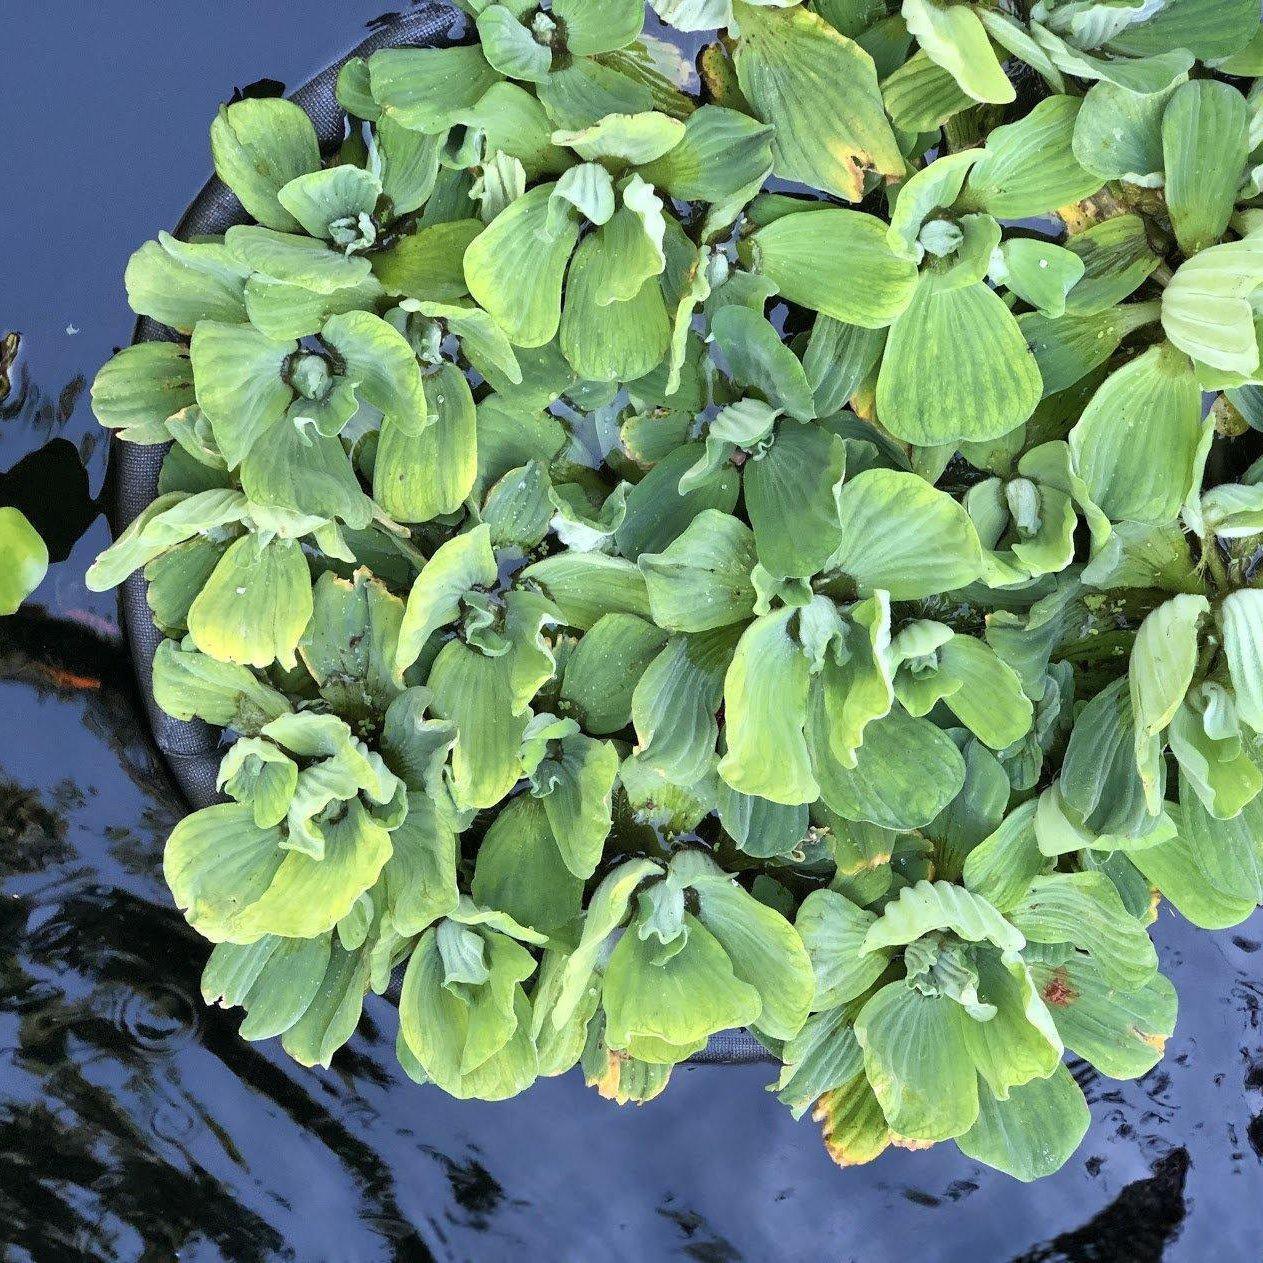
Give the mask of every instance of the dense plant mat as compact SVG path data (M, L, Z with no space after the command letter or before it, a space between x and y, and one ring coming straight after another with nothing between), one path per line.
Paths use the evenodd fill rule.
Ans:
M245 1007L244 1038L275 1037L303 1064L325 1064L355 1030L365 995L402 976L397 1054L406 1073L459 1097L504 1098L575 1065L608 1098L645 1102L716 1032L744 1025L783 1063L774 1089L797 1115L812 1109L841 1164L941 1141L1025 1180L1053 1171L1075 1150L1089 1120L1067 1053L1121 1079L1158 1062L1177 1011L1147 931L1162 898L1208 929L1239 923L1263 897L1263 590L1255 586L1263 512L1261 321L1263 297L1263 47L1256 0L978 4L658 0L649 19L639 2L468 3L471 43L353 58L337 82L350 122L341 150L323 160L308 116L284 99L235 100L211 126L214 166L253 220L212 239L149 241L126 269L130 303L176 337L124 349L97 375L97 416L130 443L170 442L156 498L90 570L98 589L143 568L160 644L153 691L166 712L230 731L218 781L227 801L190 814L168 839L164 870L178 906L214 947L203 981L207 1001ZM698 78L664 37L663 23L699 36Z

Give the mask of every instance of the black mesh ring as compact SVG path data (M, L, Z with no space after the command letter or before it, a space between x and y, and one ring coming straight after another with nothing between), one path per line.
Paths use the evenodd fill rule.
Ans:
M123 582L120 598L123 624L154 739L172 775L193 810L222 800L215 787L221 753L219 730L201 721L177 721L156 704L152 688L152 659L163 636L154 623L147 601L147 583L140 569ZM345 60L391 46L443 47L462 41L468 28L464 14L450 5L430 0L383 26L290 95L312 119L324 153L332 152L344 138L345 114L334 96L337 74ZM114 479L113 526L116 534L136 518L158 495L159 471L169 444L148 446L125 442L113 443ZM216 176L211 178L190 205L173 233L179 238L222 233L229 227L249 219L235 195ZM729 1064L771 1060L761 1045L743 1030L718 1033L692 1061ZM138 320L133 341L174 340L171 331L147 317Z

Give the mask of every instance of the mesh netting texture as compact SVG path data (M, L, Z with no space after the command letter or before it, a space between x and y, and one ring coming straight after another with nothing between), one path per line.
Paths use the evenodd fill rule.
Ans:
M223 800L215 786L221 752L219 731L201 721L177 721L156 704L152 689L152 659L163 637L150 616L143 570L135 571L122 585L120 601L129 648L155 742L172 775L193 810ZM465 16L445 3L425 3L381 27L290 95L313 120L323 151L332 152L343 139L346 117L334 94L338 72L345 60L391 46L445 46L461 41L465 31ZM139 515L158 494L159 471L168 445L145 446L117 441L113 445L114 474L113 525L116 534ZM173 233L179 238L220 233L249 219L236 197L218 178L212 177L197 195ZM706 1048L688 1060L698 1063L731 1064L772 1060L764 1048L745 1031L726 1031L713 1036ZM172 340L171 332L151 319L141 318L136 328L134 341ZM397 987L389 993L397 1000Z

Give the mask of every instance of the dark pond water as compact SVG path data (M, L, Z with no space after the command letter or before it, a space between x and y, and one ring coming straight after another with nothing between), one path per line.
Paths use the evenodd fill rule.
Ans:
M219 100L264 75L295 85L360 38L375 12L344 3L260 4L239 0L175 6L135 0L120 5L44 4L0 9L0 328L23 335L10 395L0 405L0 503L19 503L49 541L54 565L33 601L0 626L0 1256L6 1263L87 1260L373 1263L379 1260L655 1261L988 1260L1045 1263L1263 1258L1263 915L1231 934L1201 935L1164 910L1156 936L1181 996L1181 1021L1166 1062L1140 1083L1120 1085L1082 1075L1095 1123L1079 1155L1056 1177L1029 1189L942 1148L921 1155L896 1152L857 1172L832 1167L811 1124L796 1124L764 1090L766 1067L690 1068L650 1107L618 1111L567 1075L506 1104L457 1103L406 1081L394 1062L391 1012L372 999L361 1032L327 1072L298 1069L273 1048L240 1042L233 1014L202 1009L196 984L206 950L172 909L159 872L162 841L181 808L140 719L112 597L86 593L81 575L109 535L103 515L108 454L88 411L84 381L131 331L120 279L130 249L161 226L172 226L208 172L206 129Z

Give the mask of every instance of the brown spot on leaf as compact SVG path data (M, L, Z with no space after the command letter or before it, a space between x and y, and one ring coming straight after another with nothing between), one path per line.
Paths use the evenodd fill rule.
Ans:
M1041 990L1041 997L1047 1005L1058 1007L1066 1007L1078 998L1079 993L1070 985L1068 973L1064 968L1058 967Z

